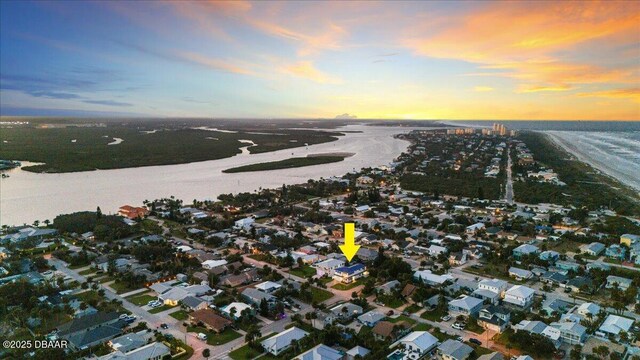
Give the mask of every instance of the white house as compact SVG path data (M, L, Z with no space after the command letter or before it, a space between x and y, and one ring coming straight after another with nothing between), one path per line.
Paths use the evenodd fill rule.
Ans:
M414 272L413 279L419 280L429 285L442 285L449 281L454 281L454 277L449 274L437 275L439 274L434 274L429 270L421 270Z
M335 269L339 268L344 267L345 261L341 259L330 258L323 261L319 262L314 265L317 271L317 275L321 277L321 276L326 275L330 277L333 277Z
M600 311L601 307L598 305L594 303L587 302L580 305L577 310L577 313L582 316L587 317L588 317L590 313L594 318Z
M519 285L515 285L506 291L504 299L505 302L522 308L526 308L530 306L533 301L534 296L535 292L534 290L525 286Z
M235 221L234 226L234 228L248 230L255 221L255 219L251 217L248 217Z
M607 337L611 335L617 338L621 332L629 333L633 325L634 320L616 315L610 314L605 320L600 327L596 333L596 335L602 335L603 337Z
M498 279L484 279L478 283L478 289L487 290L498 294L502 297L507 288L509 284L506 281Z
M413 331L390 346L395 347L399 345L404 345L396 350L386 357L388 359L408 360L413 359L420 359L434 349L439 344L438 339L426 331Z
M294 326L267 339L261 342L262 347L268 352L273 355L277 356L281 353L289 348L294 340L299 340L303 338L309 334L307 332Z

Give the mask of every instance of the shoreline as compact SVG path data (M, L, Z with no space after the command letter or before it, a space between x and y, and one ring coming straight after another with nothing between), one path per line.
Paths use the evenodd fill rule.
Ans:
M363 131L358 133L349 133L335 141L270 152L183 164L163 165L69 173L36 173L17 169L9 170L10 178L2 180L2 197L0 201L0 224L18 225L36 220L53 219L56 215L94 209L99 205L105 213L113 213L124 204L138 204L145 200L173 196L184 199L215 200L219 194L250 192L263 188L304 183L308 180L339 176L362 168L382 165L390 162L408 148L410 142L395 135L413 130L412 128L395 129L386 127L365 127L361 125L351 125L342 129ZM269 176L248 176L242 173L232 174L221 172L227 168L255 163L281 160L292 157L302 157L312 154L339 153L355 153L342 161L320 166L311 166L270 171ZM52 206L43 206L44 202Z
M543 131L542 133L556 146L563 150L578 161L585 163L601 175L611 179L625 187L640 194L640 184L635 184L631 183L626 179L629 175L620 172L608 166L603 162L595 157L590 155L579 149L576 145L561 137L553 131Z

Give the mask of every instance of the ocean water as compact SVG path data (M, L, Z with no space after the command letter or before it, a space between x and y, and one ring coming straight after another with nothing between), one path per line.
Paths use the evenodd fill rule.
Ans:
M460 126L487 127L491 127L493 123L504 124L508 129L524 130L547 131L579 131L612 132L627 132L640 131L640 121L549 121L537 121L515 120L507 121L449 121L445 123Z
M605 132L597 131L546 131L554 141L575 155L578 159L632 187L640 192L640 131L609 131Z

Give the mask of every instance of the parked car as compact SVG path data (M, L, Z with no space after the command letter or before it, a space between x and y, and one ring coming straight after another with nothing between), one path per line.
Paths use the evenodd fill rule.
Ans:
M205 340L207 340L207 335L203 333L198 333L197 336L197 338L204 341Z
M386 314L388 316L390 316L394 314L394 311L393 310L389 310Z
M451 316L450 315L446 315L442 317L441 320L442 321L446 321L444 322L451 320Z
M460 330L464 330L464 326L463 325L458 323L455 323L451 326L455 329Z
M474 338L470 338L472 339L469 339L470 344L471 343L479 346L483 344L482 343L480 340Z
M168 325L165 323L163 323L159 326L163 329L168 329Z

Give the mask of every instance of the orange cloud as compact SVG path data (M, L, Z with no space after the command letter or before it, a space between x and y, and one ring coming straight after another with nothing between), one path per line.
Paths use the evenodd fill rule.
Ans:
M577 96L584 97L592 97L615 98L629 98L634 100L640 103L640 88L625 88L623 89L618 89L608 90L589 92L578 93Z
M311 61L301 61L294 64L288 65L282 68L282 71L291 75L298 77L307 79L315 82L322 83L327 83L334 84L341 83L341 79L334 77L324 73L316 68Z
M219 70L226 72L247 75L252 75L253 72L235 63L219 59L208 57L197 53L189 52L178 54L178 57L182 59L198 65L204 66L212 69Z
M566 90L574 84L622 82L638 81L629 70L611 70L603 67L559 60L558 52L566 53L590 42L598 42L600 49L612 52L607 56L615 56L616 46L638 44L637 32L640 21L640 2L602 2L590 1L585 2L504 2L492 3L478 11L452 17L438 29L418 27L418 31L409 31L402 43L418 54L432 57L462 60L482 64L481 68L509 70L505 73L497 73L492 76L508 76L525 82L524 87L539 91L545 89ZM630 55L635 59L639 55L637 49Z

